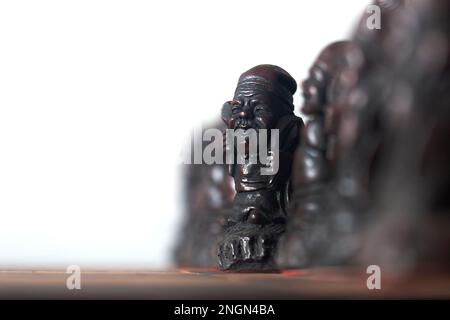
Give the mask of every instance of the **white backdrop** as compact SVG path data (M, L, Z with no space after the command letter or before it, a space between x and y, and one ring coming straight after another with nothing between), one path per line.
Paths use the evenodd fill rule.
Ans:
M176 168L184 138L195 124L218 116L223 102L232 97L238 76L247 69L261 63L276 64L286 69L299 81L305 77L308 67L321 49L331 41L343 39L348 34L367 3L363 0L253 1L232 0L220 1L114 1L110 0L46 1L19 1L0 1L0 267L28 266L49 267L73 264L96 267L159 268L170 265L170 254L181 219L181 210L178 200L180 182ZM295 99L297 111L301 99L298 92Z

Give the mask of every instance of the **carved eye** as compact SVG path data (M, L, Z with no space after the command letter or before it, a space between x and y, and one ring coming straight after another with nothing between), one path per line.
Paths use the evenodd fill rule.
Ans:
M252 100L249 102L249 106L253 108L259 104L259 101L257 100Z
M241 109L239 105L236 105L238 106L234 106L232 109L232 113L234 114L238 114L239 113Z
M241 110L242 103L240 101L234 100L232 102L231 100L232 109L231 109L233 114L236 114L240 112Z
M268 112L268 107L266 105L260 104L256 106L254 110L254 113L268 113L269 111Z

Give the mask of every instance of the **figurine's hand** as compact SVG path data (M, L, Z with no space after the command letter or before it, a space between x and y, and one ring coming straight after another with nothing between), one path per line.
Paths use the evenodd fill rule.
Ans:
M219 251L219 262L220 266L224 269L228 269L231 265L240 261L246 262L255 261L260 261L267 257L267 243L265 238L260 236L261 237L236 236L221 244Z
M219 261L219 265L222 270L253 271L260 269L266 269L272 265L271 263L279 235L284 231L284 226L279 224L271 224L262 226L253 224L239 223L227 230L224 241L219 246L218 255Z

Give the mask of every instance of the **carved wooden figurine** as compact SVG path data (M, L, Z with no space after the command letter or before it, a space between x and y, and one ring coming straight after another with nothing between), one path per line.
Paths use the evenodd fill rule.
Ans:
M302 110L309 118L302 132L302 141L296 152L293 168L293 198L289 212L289 218L286 232L280 241L280 247L278 251L277 261L280 267L287 268L305 267L314 264L322 264L337 263L347 258L353 252L355 245L354 233L355 217L336 192L335 182L336 140L336 120L341 108L336 104L343 91L355 85L358 79L358 71L363 62L362 54L358 47L350 41L341 41L330 44L322 51L310 69L308 78L302 83L304 102Z
M259 65L247 71L240 76L233 100L224 104L222 111L222 117L228 128L238 136L237 143L230 146L230 140L227 139L228 152L233 151L235 155L230 166L230 173L235 182L236 193L231 216L225 226L225 237L218 247L219 267L224 270L247 271L273 270L275 268L273 259L278 238L284 230L289 192L289 180L293 153L299 141L299 132L303 122L293 114L293 95L297 88L295 80L283 69L272 65ZM278 164L262 162L260 151L265 141L259 138L267 133L267 151ZM246 136L251 132L258 132L257 148L253 150ZM269 174L263 174L264 170L271 166L278 169ZM239 135L244 136L241 142L244 148L239 148ZM243 153L244 161L238 162Z

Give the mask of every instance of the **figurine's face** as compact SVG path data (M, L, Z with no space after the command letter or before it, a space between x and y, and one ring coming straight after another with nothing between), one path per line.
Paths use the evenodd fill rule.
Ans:
M311 112L322 109L326 102L327 81L328 77L327 73L322 62L317 61L310 69L308 78L302 82L302 87L304 102L302 110L306 113Z
M260 129L271 129L274 123L275 114L269 97L263 94L254 94L256 95L249 96L239 95L232 101L225 103L222 112L222 117L229 129L248 129L252 128L257 130Z

